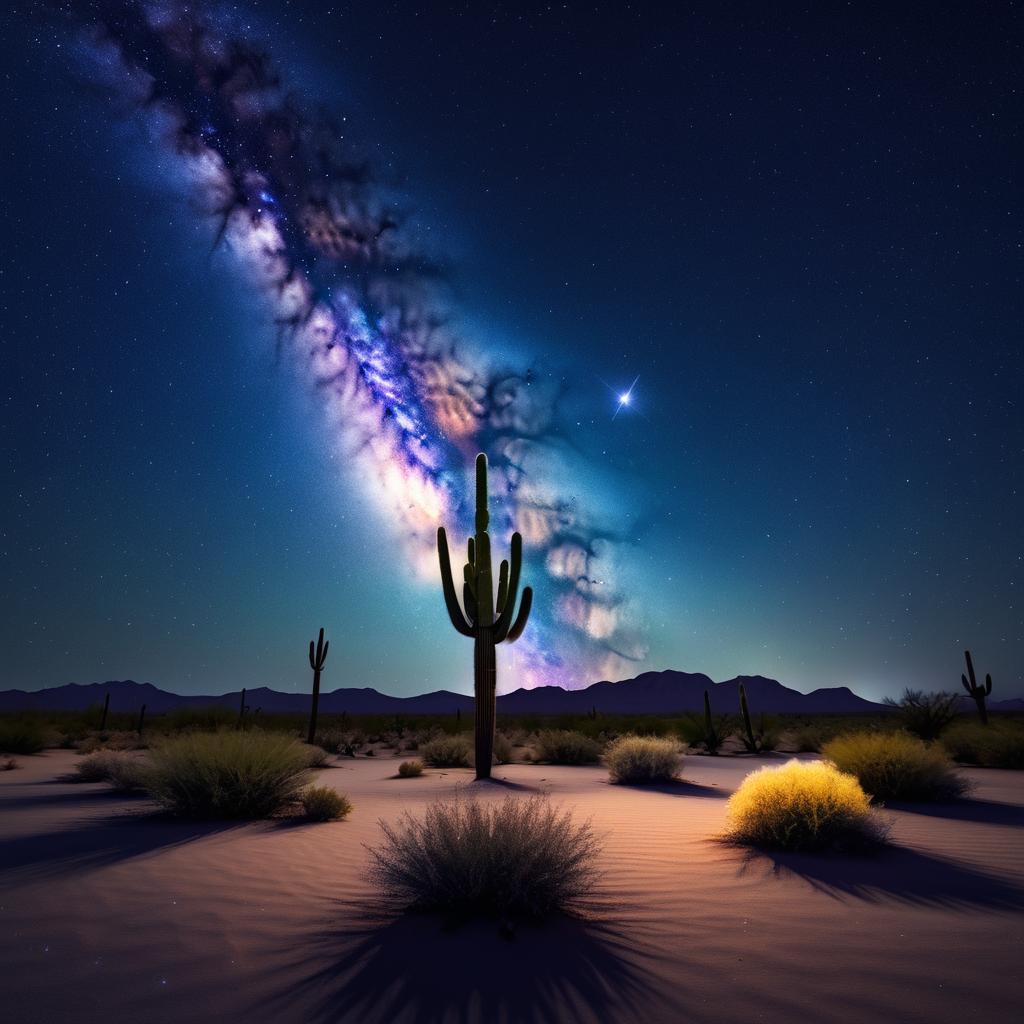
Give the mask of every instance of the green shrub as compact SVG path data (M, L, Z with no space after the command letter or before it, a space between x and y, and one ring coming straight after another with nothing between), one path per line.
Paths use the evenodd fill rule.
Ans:
M678 777L682 762L682 753L677 740L660 737L628 735L620 738L611 743L605 751L604 757L612 783L641 783L672 780Z
M1014 769L1024 769L1024 729L1010 724L995 723L985 726L978 723L963 722L951 726L942 736L941 743L955 760L987 767Z
M41 726L33 722L14 719L7 721L0 721L0 753L30 755L42 751L46 745L46 734Z
M406 814L394 825L381 821L385 843L372 851L371 877L388 899L408 908L443 911L454 915L539 917L577 907L590 893L596 881L595 861L600 845L589 823L574 824L570 813L560 811L541 796L522 798L509 796L500 804L483 804L459 798L431 803L422 819Z
M243 819L269 817L297 798L311 776L307 748L285 735L252 730L248 732L190 733L166 740L153 748L149 792L174 815L197 818Z
M855 777L827 763L791 761L780 767L764 766L747 776L727 803L727 839L741 844L795 851L833 849L846 850L873 845L885 839L886 829L870 806L870 801Z
M327 786L312 786L302 791L301 798L305 816L311 820L321 822L344 819L351 812L352 804L346 796Z
M422 761L417 760L403 761L399 766L398 771L398 775L403 778L419 777L423 774L424 766Z
M966 781L958 774L942 747L927 745L915 737L902 733L883 734L856 733L838 737L823 746L822 754L841 770L855 776L870 795L879 800L947 800L961 795L967 788Z
M581 765L598 763L601 755L601 743L577 731L561 730L543 730L538 737L535 753L536 760L563 765Z
M438 768L469 767L473 756L473 747L470 737L466 734L455 734L439 736L423 744L420 750L422 760L428 765Z

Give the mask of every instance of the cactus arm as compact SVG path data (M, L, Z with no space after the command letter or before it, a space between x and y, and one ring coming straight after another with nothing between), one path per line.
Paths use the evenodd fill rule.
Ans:
M519 638L525 629L532 605L533 592L531 587L525 587L522 594L519 613L516 619L506 634L502 639L507 642L513 642Z
M468 539L467 550L467 561L472 567L475 563L475 546L474 539L471 535Z
M967 668L967 673L970 683L970 688L973 690L976 686L976 677L972 658L969 650L965 650L965 657Z
M522 536L516 531L512 536L511 540L509 577L503 606L498 619L495 624L496 636L504 638L509 632L518 591L522 559Z
M968 694L972 694L972 688L966 676L962 674L961 676L962 684L964 688Z
M459 634L469 637L474 637L474 631L466 620L465 616L459 605L453 582L447 539L444 527L439 527L437 537L437 544L444 599L451 623Z
M508 575L509 564L507 560L502 560L499 570L499 577L496 604L496 612L500 615L503 610L507 595Z
M315 670L314 641L311 640L309 646L309 660L311 669Z
M991 694L992 690L992 679L990 674L986 674L985 691L986 696Z
M466 617L471 626L476 625L476 601L471 588L468 583L464 583L463 592L463 601Z
M321 668L325 665L326 659L328 653L329 645L329 640L324 643L324 645L321 657L318 659L320 664Z

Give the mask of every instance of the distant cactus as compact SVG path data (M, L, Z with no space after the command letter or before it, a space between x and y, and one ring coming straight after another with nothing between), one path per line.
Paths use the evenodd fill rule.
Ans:
M110 700L110 695L108 691L105 696L99 729L100 732L105 732L108 715Z
M325 664L329 646L329 641L324 641L324 630L321 626L316 644L311 640L309 644L309 660L310 666L313 671L313 687L311 712L306 743L313 744L316 733L320 687L320 676Z
M138 735L141 736L143 732L145 715L147 704L142 704L139 715L137 730Z
M990 674L986 674L984 685L978 685L976 678L970 651L965 649L965 655L967 670L967 674L961 676L963 686L969 695L976 703L980 720L984 725L988 725L988 716L986 704L986 698L992 693L992 680Z
M518 615L513 619L518 592L522 558L522 536L517 532L512 535L510 561L501 561L495 599L490 546L486 454L480 453L476 460L476 498L475 535L469 538L467 560L463 572L463 605L459 602L452 574L447 536L444 527L438 528L437 543L444 597L450 620L458 633L474 639L475 751L477 780L490 778L494 747L496 708L496 645L504 641L513 642L521 635L526 625L532 603L532 588L524 588Z
M740 684L739 689L740 705L744 734L740 737L747 751L751 753L759 753L775 749L779 736L770 728L764 714L760 715L760 728L755 732L752 723L744 686Z
M245 701L246 693L246 689L242 687L240 698L239 715L237 724L237 728L240 732L244 727L245 714L248 709Z
M717 755L722 743L722 738L716 728L712 717L709 690L704 690L704 742L705 748L709 754ZM741 698L745 701L745 692Z

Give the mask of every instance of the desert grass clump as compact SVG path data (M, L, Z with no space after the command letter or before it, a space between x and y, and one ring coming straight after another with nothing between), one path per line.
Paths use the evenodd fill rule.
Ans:
M822 754L839 769L856 777L865 790L877 800L949 800L961 795L967 790L967 782L955 769L944 749L937 745L927 745L919 739L904 733L879 734L855 733L838 737L823 746Z
M134 792L146 790L149 782L147 765L143 759L131 753L125 751L101 749L86 755L77 763L73 781L86 783L103 782L109 783L115 790L122 792Z
M604 758L612 783L639 784L654 782L669 782L679 777L682 761L682 751L676 739L662 737L627 735L612 742L605 751Z
M469 767L473 752L473 746L467 734L443 735L430 740L421 746L420 753L422 760L427 764L436 768Z
M954 760L989 767L1013 769L1024 769L1024 728L1010 723L991 723L987 725L964 722L955 724L944 733L941 739L942 745Z
M46 745L46 735L42 727L37 723L25 720L12 719L7 721L0 721L0 752L7 754L31 755L42 751Z
M269 733L254 729L248 732L232 731L184 734L157 745L151 753L152 766L148 787L152 796L174 815L206 819L252 819L269 817L296 800L311 776L308 749L286 735Z
M327 786L312 786L302 791L301 800L305 817L313 821L323 822L343 819L352 811L352 804L346 796Z
M794 761L779 767L764 766L748 775L727 803L728 827L724 838L737 844L791 851L852 850L874 846L885 840L888 831L871 807L869 798L853 775L845 773L828 763Z
M454 917L538 918L579 907L592 892L597 879L595 861L601 846L589 822L576 824L569 813L551 805L545 796L520 797L508 796L501 804L487 804L459 797L430 803L421 819L406 813L395 825L381 820L384 843L371 851L371 877L389 901L409 909L440 911Z
M600 761L601 743L575 730L544 730L539 733L535 751L535 760L562 765L578 765L595 764Z
M493 755L494 763L500 765L508 764L512 762L514 757L513 745L509 738L502 732L497 732L494 737L493 750Z
M403 761L398 768L398 775L402 778L412 778L422 776L424 769L424 765L422 761L418 760Z

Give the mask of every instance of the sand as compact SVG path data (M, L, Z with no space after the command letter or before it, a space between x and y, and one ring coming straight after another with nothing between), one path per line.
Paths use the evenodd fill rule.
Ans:
M359 758L321 772L321 781L349 794L356 807L349 821L325 824L278 822L232 825L174 823L154 817L146 799L115 796L104 786L61 783L76 755L58 751L19 759L22 768L0 775L0 1018L21 1024L100 1021L393 1022L644 1021L730 1022L998 1022L1018 1019L1024 987L1024 773L973 769L974 798L956 804L892 808L894 849L872 859L752 855L712 841L724 824L725 799L747 772L770 758L687 758L684 785L650 790L609 785L602 769L515 765L495 770L504 785L473 785L469 771L432 771L421 779L393 779L397 759ZM383 919L365 878L366 848L379 838L378 819L414 811L459 785L488 799L540 790L594 823L605 839L601 905L591 919L520 928L510 940L488 923L447 930L432 918Z

